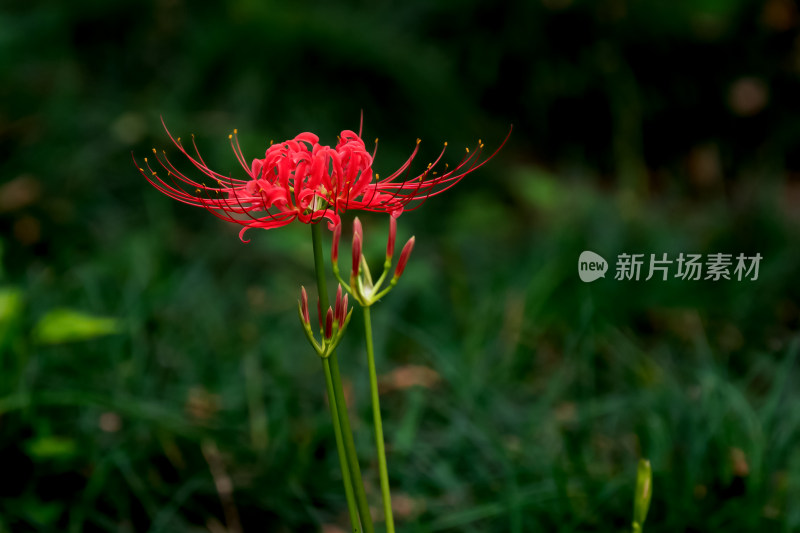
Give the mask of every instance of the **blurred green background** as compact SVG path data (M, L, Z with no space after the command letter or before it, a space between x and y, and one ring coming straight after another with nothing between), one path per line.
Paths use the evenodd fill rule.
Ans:
M418 243L400 286L373 311L396 520L402 532L626 531L630 528L637 459L647 456L653 464L654 494L646 531L800 531L800 302L800 11L793 0L513 0L503 3L439 0L321 2L35 1L4 0L0 13L0 532L346 532L346 511L320 363L302 336L295 309L299 285L314 286L309 228L300 224L273 231L251 231L249 245L238 241L238 228L161 195L139 175L131 159L164 147L186 171L160 124L186 139L193 132L206 162L224 175L242 176L226 138L237 127L247 159L262 156L268 142L313 130L329 145L341 129L356 129L363 109L365 139L381 138L374 168L383 175L396 169L422 137L418 173L447 140L451 165L479 138L493 150L514 123L512 138L495 159L446 194L399 218L399 241L415 233ZM763 257L757 281L579 281L576 262L586 248L613 262L618 253L760 253ZM355 320L340 352L369 500L380 509L361 321ZM387 226L385 217L364 216L367 252L379 267Z

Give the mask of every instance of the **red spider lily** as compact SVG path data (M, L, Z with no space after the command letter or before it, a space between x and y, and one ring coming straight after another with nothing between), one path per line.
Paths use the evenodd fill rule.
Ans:
M419 176L409 177L411 163L418 152L420 140L408 159L397 171L382 179L371 169L377 146L371 155L361 140L361 127L358 134L350 130L342 130L335 148L320 145L316 135L306 131L287 141L269 146L263 159L255 159L248 166L239 144L236 130L229 137L234 154L247 175L247 179L237 179L221 175L207 166L192 139L195 155L190 154L183 146L180 139L168 134L181 153L202 173L217 183L212 188L188 177L175 168L164 152L160 154L153 148L157 162L167 173L166 179L159 175L145 158L146 169L136 165L145 178L161 192L186 204L203 207L222 219L242 225L240 237L244 242L244 233L251 228L271 229L289 224L296 219L304 223L317 223L326 218L330 230L340 223L340 214L352 209L388 213L395 218L405 210L414 210L430 197L442 193L491 159L502 148L509 136L488 158L480 159L484 144L479 141L477 150L471 153L469 149L458 164L441 174L433 170L443 157L447 142L437 158Z

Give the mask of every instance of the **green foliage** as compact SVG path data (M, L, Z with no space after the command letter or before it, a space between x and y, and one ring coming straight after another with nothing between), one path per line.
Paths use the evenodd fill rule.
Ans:
M120 332L120 324L116 319L104 317L97 317L69 309L56 309L47 312L37 323L33 331L33 337L36 342L43 344L58 344L66 342L87 340L102 336Z
M131 161L163 147L180 170L191 167L168 143L159 115L177 136L194 137L206 162L225 176L242 177L226 137L237 126L247 160L262 154L267 144L310 129L332 144L341 128L356 129L363 108L365 138L381 137L374 168L384 176L401 165L421 137L418 172L449 142L444 161L452 165L480 137L491 150L514 123L512 139L496 159L446 194L399 218L398 243L416 234L415 251L399 286L373 309L388 459L400 532L629 531L638 457L649 457L654 487L646 531L795 531L800 529L800 370L799 251L796 205L800 112L797 102L797 15L790 2L521 0L498 4L425 0L273 3L246 0L224 3L10 1L0 7L0 231L2 246L0 331L0 532L220 531L235 508L245 531L312 531L343 523L344 499L319 362L304 340L294 309L299 285L314 286L308 227L251 233L249 245L207 213L164 198L141 179ZM757 282L614 281L612 275L587 285L577 279L576 259L587 248L611 260L616 253L762 253L762 271ZM361 325L352 323L339 349L371 505L379 506ZM380 264L387 221L365 214L365 255Z
M8 346L12 343L17 333L17 328L22 314L23 304L22 293L19 289L9 288L0 288L0 354Z
M61 437L43 436L28 442L26 447L26 451L32 459L40 461L57 458L64 458L75 457L77 450L76 442L71 439Z
M652 496L653 487L652 486L652 469L649 461L645 459L640 459L637 471L636 489L634 497L633 529L634 533L640 533L644 525Z

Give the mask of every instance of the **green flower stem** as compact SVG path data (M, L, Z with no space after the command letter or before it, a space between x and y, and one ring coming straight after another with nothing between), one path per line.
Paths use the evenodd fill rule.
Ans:
M381 286L390 270L392 265L391 258L387 258L385 262L383 267L383 271L381 275L374 285L377 289Z
M331 413L342 474L348 509L352 526L353 533L359 533L359 517L354 498L352 482L348 466L347 456L344 452L344 446L337 408L332 377L329 362L327 358L321 358L323 364Z
M362 527L365 533L374 533L374 528L367 501L357 456L344 395L336 351L330 354L328 359L332 380L333 396L329 394L329 398L333 398L331 405L335 404L342 436L347 465L349 469L351 484L355 491L356 502L361 521ZM320 305L323 310L327 309L329 303L326 286L322 249L321 225L317 223L311 225L315 267ZM340 459L343 451L339 449Z
M370 307L363 307L369 371L372 405L375 431L376 445L378 453L380 481L387 533L394 533L395 530L392 511L390 491L381 417L376 369L374 357Z

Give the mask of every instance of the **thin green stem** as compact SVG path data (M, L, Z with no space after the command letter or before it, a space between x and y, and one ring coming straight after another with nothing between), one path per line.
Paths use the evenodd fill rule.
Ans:
M374 533L374 528L370 511L367 501L353 436L343 392L342 383L337 357L334 350L329 358L339 414L347 457L359 512L364 533Z
M353 533L359 533L359 517L355 502L353 491L352 482L348 466L347 458L344 452L344 446L337 408L332 377L329 362L327 358L322 358L323 365L331 413L342 474L348 509L352 526Z
M390 271L392 263L391 262L391 258L388 258L385 262L383 267L383 271L381 275L374 285L374 286L378 290L386 278L388 272Z
M387 466L380 409L378 387L373 345L370 307L363 307L369 372L372 406L375 430L376 445L378 453L380 481L386 524L387 533L395 533Z
M374 533L374 528L367 501L349 419L336 352L334 350L328 358L331 373L335 403L342 434L343 440L352 486L355 491L356 502L361 521L362 527L365 533ZM320 305L324 311L329 305L326 284L322 250L321 225L317 223L311 225L315 267Z

